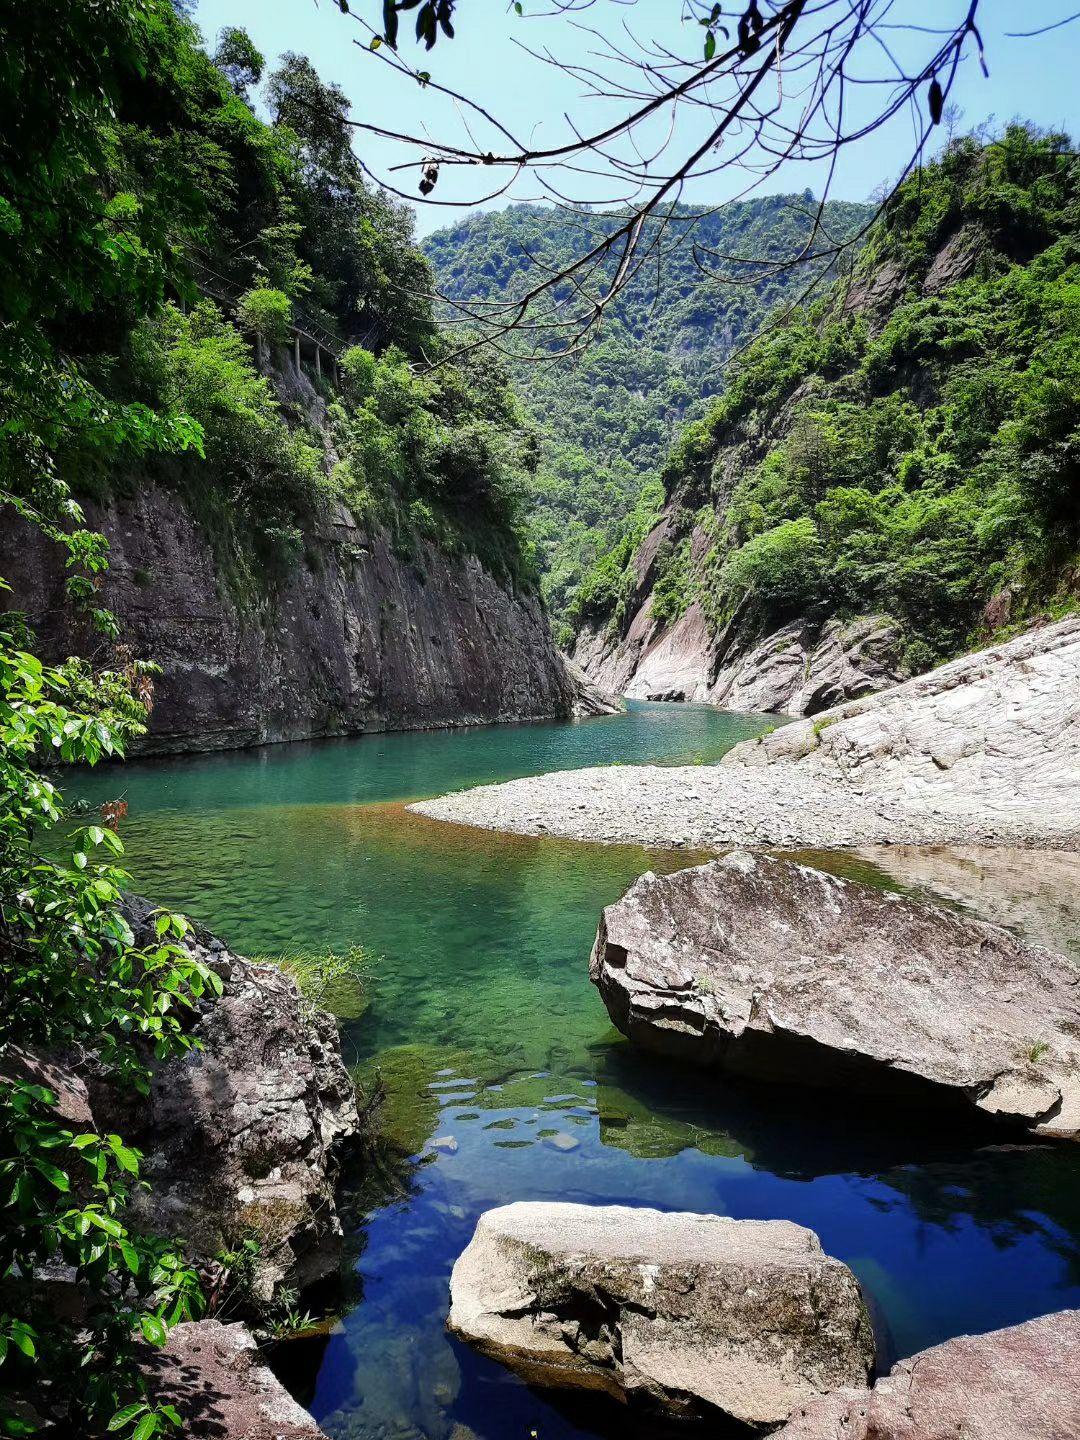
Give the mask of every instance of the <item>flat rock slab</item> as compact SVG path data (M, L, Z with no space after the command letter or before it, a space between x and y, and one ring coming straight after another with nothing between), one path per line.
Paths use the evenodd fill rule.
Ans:
M263 1362L250 1331L242 1324L225 1324L213 1319L177 1325L170 1333L166 1350L150 1355L143 1366L153 1399L172 1403L183 1417L183 1435L194 1440L290 1440L326 1440L325 1434L291 1396Z
M504 1362L535 1384L601 1390L656 1411L708 1418L729 1417L753 1426L775 1426L809 1398L841 1386L864 1385L875 1355L871 1325L857 1281L846 1265L824 1253L815 1232L787 1221L746 1221L653 1209L521 1201L485 1213L452 1273L449 1329L485 1353Z
M1045 1135L1074 1137L1080 1129L1080 968L1054 953L1022 943L998 927L782 860L739 850L720 860L662 878L648 872L602 915L589 969L615 1024L634 1042L655 1050L762 1080L839 1086L851 1084L895 1098L930 1098L930 1086L942 1088L963 1104Z
M776 1435L784 1440L1074 1440L1080 1433L1080 1311L1072 1309L980 1336L962 1336L902 1361L870 1389L848 1390L809 1402Z

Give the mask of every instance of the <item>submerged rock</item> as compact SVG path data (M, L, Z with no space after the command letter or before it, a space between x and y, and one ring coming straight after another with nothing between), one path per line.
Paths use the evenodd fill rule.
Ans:
M1063 957L1022 943L997 927L783 860L737 851L720 860L666 877L647 874L602 915L589 969L615 1024L636 1044L754 1078L892 1092L894 1105L929 1096L937 1086L968 1106L1048 1135L1074 1135L1080 1128L1080 970Z
M144 1152L142 1172L151 1187L135 1199L137 1218L149 1230L183 1237L200 1257L210 1257L251 1235L261 1248L255 1263L254 1300L266 1303L281 1285L298 1291L331 1273L337 1264L342 1232L334 1201L338 1143L359 1130L355 1088L342 1062L336 1024L331 1015L306 1011L295 981L271 966L258 966L234 954L206 932L197 928L185 943L224 979L223 995L200 1006L192 1028L203 1047L156 1065L147 1098L93 1079L90 1088L95 1124L102 1129L116 1129ZM130 899L128 915L139 942L149 941L152 908L146 901Z
M449 1328L484 1353L505 1362L534 1384L600 1390L659 1411L714 1419L725 1416L753 1426L772 1426L785 1419L796 1405L839 1386L865 1384L875 1353L870 1321L856 1279L846 1265L824 1253L814 1232L787 1221L752 1221L615 1206L527 1202L485 1212L452 1273Z
M1080 1434L1080 1310L1064 1311L984 1335L959 1337L902 1361L870 1389L847 1390L809 1402L778 1432L776 1440L929 1440L1067 1440Z
M252 1335L243 1324L205 1320L177 1325L170 1333L165 1351L151 1355L143 1365L153 1399L174 1405L182 1417L184 1436L217 1440L325 1440L324 1433L290 1395L262 1361Z

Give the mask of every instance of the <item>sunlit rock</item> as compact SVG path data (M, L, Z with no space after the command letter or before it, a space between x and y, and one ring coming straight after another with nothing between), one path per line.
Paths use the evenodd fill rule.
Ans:
M898 1109L941 1091L963 1105L1048 1135L1073 1135L1080 1129L1080 973L1067 959L1015 940L1003 929L786 861L739 851L717 861L666 877L646 874L602 916L589 970L617 1027L641 1046L753 1078L881 1091L883 1107Z
M777 1433L776 1440L929 1440L1066 1440L1080 1433L1080 1311L1071 1309L979 1336L962 1336L901 1361L871 1388L849 1389L808 1402Z
M534 1384L605 1391L648 1409L702 1418L730 1417L753 1426L775 1426L797 1405L838 1386L864 1384L875 1354L871 1326L857 1281L845 1265L824 1253L814 1232L787 1221L740 1221L714 1216L609 1206L526 1201L487 1211L452 1272L449 1328L484 1353L505 1362Z

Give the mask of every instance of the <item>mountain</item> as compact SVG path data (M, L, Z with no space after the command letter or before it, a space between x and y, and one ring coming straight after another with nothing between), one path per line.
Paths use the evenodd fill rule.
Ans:
M136 659L160 666L147 745L160 749L220 747L327 733L568 714L572 692L539 599L521 516L521 491L536 448L495 357L478 354L423 372L418 360L444 354L429 301L430 270L412 240L408 212L368 186L351 145L347 99L302 57L288 53L264 84L265 120L249 100L264 62L244 32L225 30L214 58L172 0L63 8L65 31L28 12L11 41L5 78L25 91L26 104L8 105L0 131L0 290L0 505L15 509L0 533L1 636L29 619L48 659L79 653L125 674ZM76 533L70 558L62 541L82 517L110 543Z
M662 496L657 483L661 464L682 422L702 415L723 386L725 361L756 334L770 311L801 294L824 266L804 264L773 274L770 263L797 256L811 231L814 202L808 193L729 203L705 215L679 206L666 226L663 265L643 267L614 302L598 339L581 356L551 361L507 360L511 377L541 435L537 474L527 484L532 533L538 545L545 597L557 617L565 617L572 592L590 563L610 549L635 505L652 513ZM443 294L456 300L492 300L516 296L536 281L535 263L561 268L616 227L617 219L580 210L516 204L498 212L475 215L428 237L422 244ZM869 220L869 207L833 201L824 208L824 231L836 239L850 236ZM713 260L710 256L741 257L746 263Z
M738 708L810 713L961 652L974 641L1077 606L1080 527L1080 164L1067 137L1012 126L989 145L963 138L901 187L870 232L850 275L749 347L705 417L685 430L663 466L663 509L632 531L588 572L571 607L577 658L594 677L619 690L706 699Z

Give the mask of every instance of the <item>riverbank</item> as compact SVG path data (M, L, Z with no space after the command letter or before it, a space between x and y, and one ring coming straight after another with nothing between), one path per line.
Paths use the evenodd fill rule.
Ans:
M1076 804L1080 766L1080 618L1074 617L964 658L898 686L736 746L717 767L614 766L541 775L454 793L411 807L438 820L515 833L678 848L716 849L734 845L836 848L877 844L954 845L1067 848L1080 842L1080 808Z

